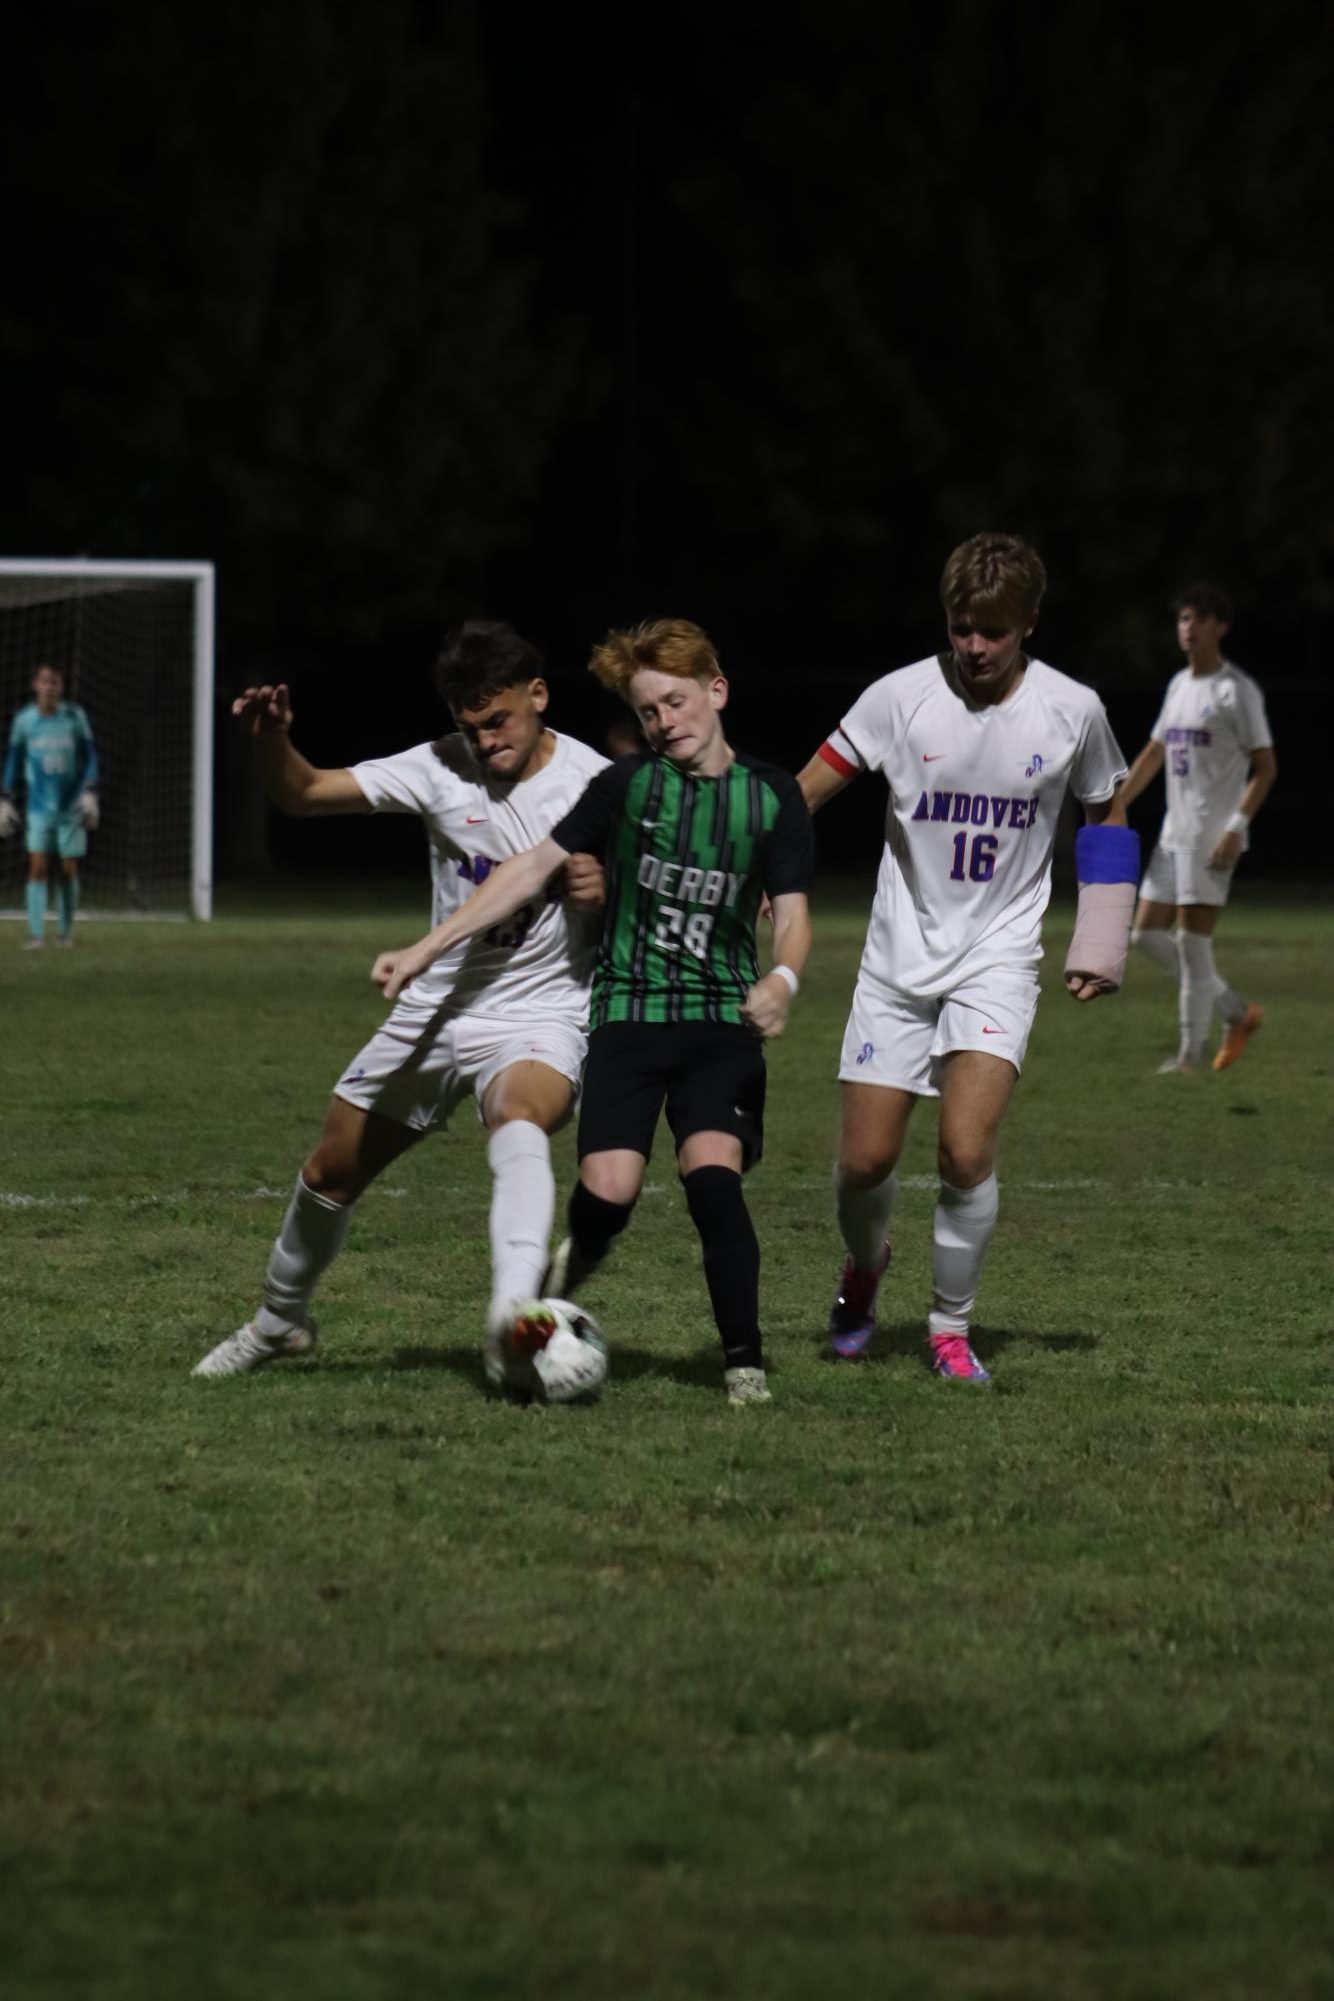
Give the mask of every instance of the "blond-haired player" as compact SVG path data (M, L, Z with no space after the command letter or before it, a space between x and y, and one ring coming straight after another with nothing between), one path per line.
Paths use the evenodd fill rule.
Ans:
M1249 846L1249 827L1277 778L1277 765L1262 694L1255 682L1221 652L1233 616L1230 601L1217 586L1203 581L1180 592L1174 602L1178 642L1188 664L1172 678L1149 740L1135 760L1118 800L1126 807L1164 770L1167 808L1159 839L1142 880L1132 939L1144 953L1178 980L1179 1047L1159 1068L1164 1073L1195 1072L1204 1065L1210 1017L1217 1009L1225 1031L1211 1066L1219 1072L1236 1062L1263 1021L1263 1008L1246 1002L1216 971L1212 935L1229 894L1236 865Z
M1139 850L1111 804L1126 767L1097 694L1027 652L1046 582L1037 553L1015 536L983 533L954 550L941 577L948 647L871 684L799 776L813 811L867 770L883 773L889 790L884 851L840 1066L842 1117L836 1172L837 1216L848 1254L828 1327L835 1353L849 1358L864 1353L874 1333L876 1290L889 1258L887 1229L895 1195L895 1169L917 1099L939 1097L939 1195L933 1233L934 1296L928 1325L933 1368L943 1377L981 1383L990 1380L969 1342L970 1315L998 1208L995 1161L999 1132L1022 1064L1038 998L1037 970L1058 814L1067 789L1083 802L1088 823L1079 836L1080 910L1066 970L1067 989L1082 1002L1119 986L1124 964Z
M644 734L646 749L603 770L545 839L495 872L470 902L408 951L380 955L371 975L391 999L485 925L501 924L578 850L599 857L606 869L606 911L591 1004L589 1052L578 1128L579 1176L568 1209L569 1235L556 1254L547 1288L561 1295L578 1288L625 1228L640 1194L660 1117L665 1109L687 1207L695 1227L724 1360L724 1385L730 1405L769 1402L759 1315L760 1251L743 1193L743 1173L761 1157L765 1095L763 1040L781 1032L811 944L807 894L814 859L810 820L795 779L728 744L722 720L730 689L708 635L690 620L660 619L611 635L589 663L598 680L625 699ZM764 894L773 904L775 966L760 975L755 920Z

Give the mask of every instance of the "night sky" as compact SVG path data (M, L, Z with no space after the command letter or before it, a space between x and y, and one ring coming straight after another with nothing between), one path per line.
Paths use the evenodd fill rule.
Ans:
M1243 17L1121 4L880 6L836 0L790 10L686 4L651 12L307 3L272 9L130 6L93 21L54 8L7 30L3 109L9 195L0 318L5 450L0 546L8 554L210 557L219 565L220 690L276 673L294 681L301 747L328 764L405 746L440 727L428 669L443 627L470 612L510 617L548 653L560 723L596 736L608 715L582 667L608 625L666 612L703 622L734 679L733 739L796 766L868 681L939 644L938 575L951 546L981 527L1013 529L1037 543L1052 579L1037 650L1100 689L1129 755L1143 742L1176 655L1167 599L1198 575L1222 581L1239 607L1229 650L1266 688L1281 766L1249 870L1316 872L1314 741L1334 620L1333 31L1321 10L1277 0ZM878 800L821 828L831 862L873 862ZM372 859L420 867L420 846L379 827Z

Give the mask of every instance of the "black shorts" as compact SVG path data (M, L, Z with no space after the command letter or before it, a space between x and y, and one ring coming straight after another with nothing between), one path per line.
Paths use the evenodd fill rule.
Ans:
M659 1024L616 1022L597 1028L590 1037L578 1126L578 1156L628 1148L650 1158L655 1130L665 1101L668 1122L678 1150L691 1134L712 1130L736 1136L743 1148L743 1170L752 1167L762 1155L766 1073L762 1041L748 1028L726 1024L697 1023Z

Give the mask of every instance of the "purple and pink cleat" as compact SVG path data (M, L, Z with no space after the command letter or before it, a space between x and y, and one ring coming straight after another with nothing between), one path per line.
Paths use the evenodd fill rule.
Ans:
M985 1385L991 1383L991 1377L972 1349L966 1335L961 1333L945 1333L931 1336L932 1371L945 1379Z
M878 1286L890 1262L891 1250L887 1242L879 1264L868 1270L857 1269L850 1256L845 1261L836 1298L830 1312L827 1328L833 1353L843 1359L856 1359L865 1355L876 1330L875 1305Z

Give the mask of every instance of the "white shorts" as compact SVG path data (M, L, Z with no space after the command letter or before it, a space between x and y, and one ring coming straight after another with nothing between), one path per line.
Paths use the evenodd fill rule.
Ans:
M1140 899L1170 906L1204 905L1221 908L1228 901L1234 870L1210 868L1206 850L1167 850L1160 843L1153 851L1139 889Z
M980 975L946 995L915 998L858 980L841 1052L838 1080L895 1088L921 1096L938 1096L941 1059L958 1050L975 1050L1010 1061L1017 1072L1021 1069L1038 1002L1038 976L1010 968Z
M505 1069L519 1062L541 1062L566 1077L577 1091L587 1047L585 1032L561 1021L503 1022L495 1017L465 1014L443 1020L406 1018L394 1012L347 1067L333 1094L368 1112L374 1112L422 1133L445 1126L458 1103L472 1093L482 1119L481 1103L491 1082Z

